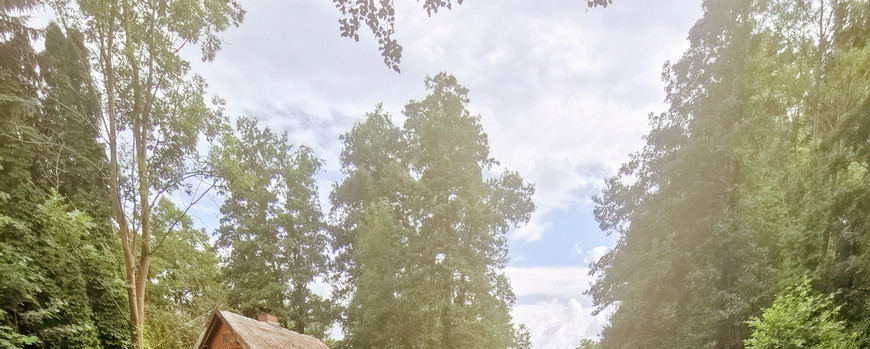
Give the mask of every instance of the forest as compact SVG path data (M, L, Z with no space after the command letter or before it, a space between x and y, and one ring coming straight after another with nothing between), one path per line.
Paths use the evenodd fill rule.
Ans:
M253 317L265 312L276 315L283 327L324 340L330 348L533 348L528 327L511 316L517 299L507 274L509 232L528 224L536 209L535 186L518 171L499 167L481 116L471 110L470 91L451 73L435 73L420 82L427 92L407 102L398 116L375 104L339 137L341 179L330 186L327 207L323 207L317 177L325 163L313 148L253 117L229 115L225 108L234 101L209 96L206 82L179 51L193 45L205 63L219 56L224 32L246 24L244 7L235 1L172 0L4 0L0 18L0 348L192 348L212 312L218 308ZM643 149L633 154L591 200L601 233L616 238L616 245L590 264L591 285L584 293L592 299L595 314L608 315L598 337L581 339L579 348L870 348L870 2L863 0L705 0L700 17L687 34L688 47L679 58L664 63L661 75L668 110L649 114ZM359 41L360 30L376 38L384 69L400 72L403 48L395 35L393 1L332 1L341 18L334 34ZM219 227L212 232L197 224L190 210L208 195L220 195ZM426 0L415 4L430 15L460 6L463 1ZM630 1L588 0L589 13L631 5ZM30 20L37 13L51 13L48 25L35 28ZM328 295L316 291L315 284L326 282L332 289Z

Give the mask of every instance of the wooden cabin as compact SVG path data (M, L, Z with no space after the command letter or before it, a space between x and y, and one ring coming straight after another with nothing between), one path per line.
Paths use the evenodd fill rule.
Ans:
M261 314L257 320L226 311L214 310L210 316L206 326L195 345L194 349L268 349L272 348L295 349L329 349L326 345L318 339L283 328L278 324L275 316L268 314Z

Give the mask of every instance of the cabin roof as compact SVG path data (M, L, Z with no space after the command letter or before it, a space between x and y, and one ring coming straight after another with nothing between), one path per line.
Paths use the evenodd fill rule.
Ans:
M212 336L219 323L223 322L233 333L243 349L267 349L272 348L295 349L329 349L326 345L316 338L283 328L276 323L263 322L230 312L226 311L215 310L213 311L205 328L201 334L194 348L201 349Z

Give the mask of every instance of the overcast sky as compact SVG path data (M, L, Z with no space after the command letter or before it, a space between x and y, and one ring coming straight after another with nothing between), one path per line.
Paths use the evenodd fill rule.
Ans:
M255 117L274 129L288 131L294 144L307 144L327 163L318 180L323 198L340 176L338 156L340 149L338 137L380 103L401 123L401 109L407 101L425 97L424 78L443 71L455 75L470 91L470 111L480 115L494 155L504 168L515 170L536 186L535 202L538 208L529 225L510 234L511 262L507 271L519 300L514 310L515 320L530 327L535 348L572 348L583 338L597 336L605 319L591 317L591 300L582 294L589 284L588 264L614 245L616 237L604 237L592 215L591 196L599 192L603 183L631 153L642 148L648 113L665 111L661 66L667 60L677 60L685 49L688 30L700 14L700 0L616 0L610 7L586 10L583 0L471 0L428 18L419 1L396 1L397 18L395 38L404 46L401 75L386 68L370 32L363 31L359 43L339 36L338 13L331 1L256 0L242 3L248 13L243 24L224 33L225 45L213 63L200 63L195 51L188 52L196 71L209 82L210 91L226 99L229 114ZM217 216L213 205L200 205L195 215L208 229L215 228Z

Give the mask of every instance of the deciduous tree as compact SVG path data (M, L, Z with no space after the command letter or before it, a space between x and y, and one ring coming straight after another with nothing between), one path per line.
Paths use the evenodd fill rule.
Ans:
M154 233L162 238L156 241L152 266L152 276L149 281L146 307L150 315L145 332L146 341L152 348L167 348L188 349L194 345L206 323L209 313L226 301L226 289L221 279L218 256L205 230L195 228L191 217L177 207L168 198L161 198L154 209Z
M854 340L856 335L848 331L843 321L839 320L838 315L840 308L833 304L834 294L826 297L814 295L808 279L804 279L801 283L791 286L779 294L771 306L765 310L760 318L753 317L749 322L749 326L753 329L752 335L745 343L747 349L800 348L858 348Z
M212 60L220 46L218 34L230 26L241 23L244 12L235 1L178 1L156 2L132 0L120 1L83 0L75 2L60 0L49 3L64 26L81 29L91 46L96 66L95 90L99 91L103 131L109 154L107 184L110 188L108 200L117 229L124 257L130 317L138 348L144 348L145 295L154 241L161 239L152 235L152 209L162 195L184 187L188 177L201 172L195 168L198 142L203 135L214 133L216 124L220 123L216 111L203 100L205 82L199 77L189 73L189 64L179 56L179 52L186 44L200 44L203 60Z

